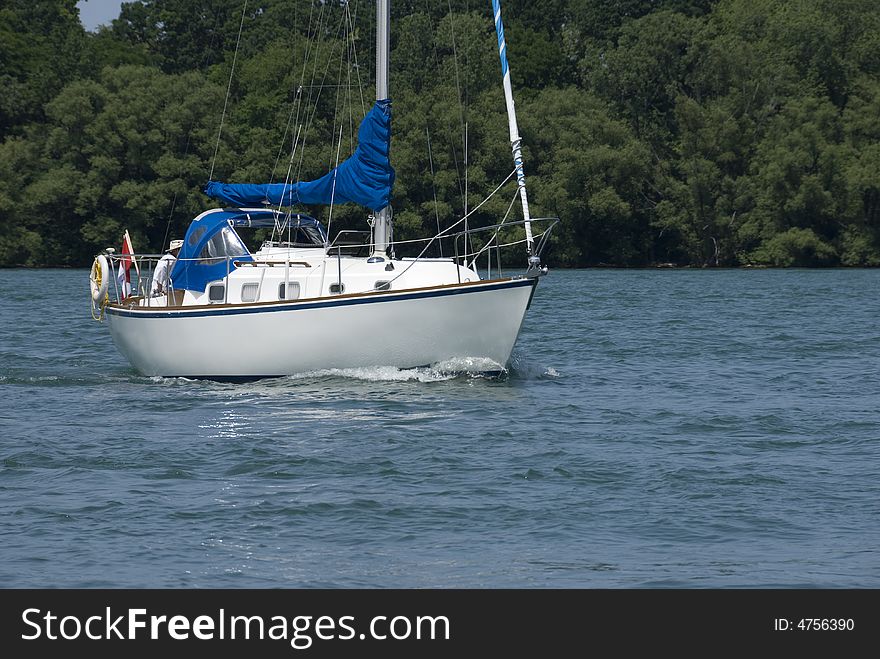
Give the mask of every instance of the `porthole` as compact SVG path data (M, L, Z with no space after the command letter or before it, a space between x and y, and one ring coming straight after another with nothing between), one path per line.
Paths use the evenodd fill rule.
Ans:
M208 294L209 302L213 303L222 302L225 300L225 285L219 284L217 285L213 285L208 288Z
M286 286L284 282L279 285L279 291L278 296L279 300L295 300L299 298L300 294L300 286L299 282L289 282L289 290L286 290Z
M259 283L254 282L243 283L241 289L241 302L253 302L257 300L259 288Z

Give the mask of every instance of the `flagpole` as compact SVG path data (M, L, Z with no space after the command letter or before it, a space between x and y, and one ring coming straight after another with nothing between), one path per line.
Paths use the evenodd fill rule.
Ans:
M127 242L129 249L132 255L131 259L136 271L139 279L140 277L140 273L138 264L136 259L134 256L134 252L133 247L128 230L126 228L125 233L125 239Z

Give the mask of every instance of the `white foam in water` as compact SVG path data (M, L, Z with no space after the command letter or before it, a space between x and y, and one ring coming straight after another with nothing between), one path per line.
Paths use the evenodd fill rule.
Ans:
M438 363L432 366L433 370L444 372L478 374L505 371L506 369L493 360L486 358L456 358Z
M432 366L404 369L387 366L322 369L285 376L287 379L296 380L320 377L337 377L380 382L401 382L408 381L433 382L451 380L463 375L474 377L483 377L486 373L496 374L508 371L489 358L456 358L440 362ZM153 382L167 384L195 382L192 378L152 376L148 378Z
M301 379L319 377L338 377L372 381L407 381L416 380L424 382L441 380L449 378L428 368L404 369L388 366L382 367L367 367L332 369L324 369L288 376L292 379Z
M292 379L298 379L318 377L340 377L372 381L409 381L430 382L450 380L463 374L478 375L487 372L504 371L496 362L488 359L472 358L459 358L441 362L430 367L425 367L405 369L389 366L366 367L335 369L325 369L289 376Z
M158 384L172 385L180 383L186 383L197 382L198 380L181 376L147 376L151 381Z

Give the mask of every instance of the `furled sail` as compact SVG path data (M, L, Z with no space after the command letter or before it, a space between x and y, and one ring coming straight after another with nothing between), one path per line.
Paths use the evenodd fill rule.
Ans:
M361 123L358 132L358 146L353 154L326 175L316 180L285 184L232 184L209 181L204 190L208 196L237 207L245 207L264 204L279 206L291 206L297 204L323 204L353 202L378 212L389 204L395 176L389 157L391 125L391 99L377 101Z

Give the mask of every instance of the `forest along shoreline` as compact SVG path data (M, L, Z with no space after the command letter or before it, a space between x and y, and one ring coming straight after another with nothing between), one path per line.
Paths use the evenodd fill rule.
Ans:
M545 254L550 267L823 267L880 265L880 14L873 3L832 0L669 0L608 3L603 0L506 1L505 18L532 214L561 218ZM136 252L156 253L212 203L202 192L216 152L215 178L234 181L270 178L299 82L306 45L316 34L309 0L266 0L242 15L242 0L216 0L212 11L193 16L186 0L126 2L113 24L88 33L80 22L75 0L59 0L35 13L27 2L4 7L0 24L0 59L6 63L0 85L0 267L88 267L97 251L117 244L128 229ZM490 3L392 3L393 152L397 176L394 194L395 239L402 240L450 225L509 174L504 100L499 87ZM332 123L312 126L301 172L306 179L325 172L334 147ZM493 224L516 187L512 181L497 199L472 215L472 226ZM359 47L360 87L373 89L372 37L364 36ZM334 229L360 228L364 219L359 208L343 204L332 211ZM217 138L240 27L241 39L221 142ZM352 13L363 35L370 35L370 10ZM320 48L341 48L328 29ZM332 117L333 94L321 98ZM326 209L305 209L323 221Z

